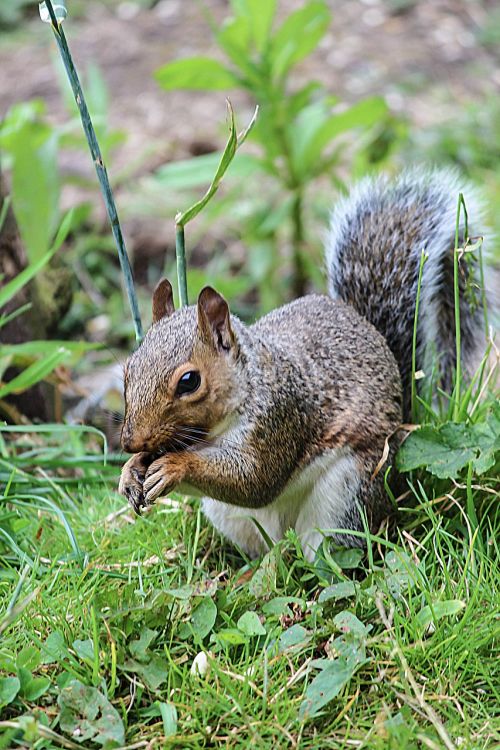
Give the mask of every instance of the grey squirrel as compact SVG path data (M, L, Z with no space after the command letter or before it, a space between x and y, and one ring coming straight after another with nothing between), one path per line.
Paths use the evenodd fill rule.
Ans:
M437 354L437 368L443 387L449 387L455 362L453 266L457 195L462 189L473 221L482 219L473 191L450 172L409 170L393 181L384 176L362 181L333 211L326 249L329 295L311 294L287 304L248 326L231 314L224 298L209 286L202 290L195 305L174 310L171 284L163 279L153 295L153 323L139 348L128 359L125 370L125 413L121 447L135 455L123 466L119 489L137 511L177 487L189 494L202 495L203 511L215 527L252 557L267 549L255 519L275 541L291 526L299 534L306 557L312 559L325 533L344 546L362 545L362 538L348 533L363 529L362 512L374 530L390 510L382 473L373 476L387 439L409 415L412 343L418 273L422 249L429 255L423 271L417 342L417 369L423 369L430 350ZM471 365L481 337L481 309L472 310L463 293L460 298L463 366ZM460 284L463 289L473 261L461 262ZM395 448L391 445L388 462L393 460Z

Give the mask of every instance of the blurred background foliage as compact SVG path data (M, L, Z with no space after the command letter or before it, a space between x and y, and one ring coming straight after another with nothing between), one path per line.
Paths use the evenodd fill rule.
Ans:
M358 0L354 2L233 0L229 3L211 0L188 5L175 0L84 2L69 0L66 33L78 68L115 193L134 270L143 317L147 327L151 289L163 273L175 280L174 215L202 195L214 173L226 135L224 98L231 97L240 127L247 122L256 103L261 107L257 124L230 168L218 196L187 229L189 295L192 300L203 284L214 284L230 301L233 310L248 321L298 295L324 288L322 244L331 205L358 176L383 169L395 171L410 163L454 165L479 184L492 207L500 196L499 53L500 17L492 2L459 0L417 3L410 0ZM3 114L0 135L3 212L0 218L4 261L0 264L5 283L27 267L27 283L9 287L3 296L3 346L0 357L0 406L10 419L58 417L65 411L52 389L58 383L68 397L78 397L69 366L92 373L98 364L112 363L133 346L133 329L123 293L118 262L77 112L48 28L39 21L37 3L18 0L0 7L0 110ZM49 412L12 411L3 399L49 377ZM491 222L500 230L497 212L491 210ZM88 349L91 343L106 344L98 351Z

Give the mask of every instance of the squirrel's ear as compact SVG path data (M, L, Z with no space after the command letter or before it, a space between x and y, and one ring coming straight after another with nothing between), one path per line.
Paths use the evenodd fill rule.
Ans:
M168 280L165 278L160 280L153 293L152 308L152 319L154 324L163 318L172 315L175 310L173 300L172 286Z
M212 288L207 286L200 292L197 305L198 315L198 325L204 338L215 344L218 349L229 351L235 343L235 338L231 326L229 308L227 303L223 297Z

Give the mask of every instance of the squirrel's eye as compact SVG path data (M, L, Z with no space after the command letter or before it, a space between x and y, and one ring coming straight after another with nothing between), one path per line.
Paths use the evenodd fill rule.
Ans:
M200 373L197 371L188 371L182 375L178 382L176 391L176 395L182 396L183 395L192 393L197 390L200 385L201 381Z

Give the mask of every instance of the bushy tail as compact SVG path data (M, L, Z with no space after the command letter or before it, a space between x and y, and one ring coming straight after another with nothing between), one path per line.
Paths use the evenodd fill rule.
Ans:
M411 377L412 340L419 268L422 249L429 255L423 269L417 337L417 370L423 369L429 377L430 354L435 353L437 379L442 387L450 391L456 361L454 303L453 264L458 194L463 192L469 218L468 235L473 237L484 232L483 212L474 190L470 185L461 182L455 172L408 170L393 181L386 176L365 179L356 186L349 197L340 201L333 211L326 251L330 294L350 304L370 321L385 337L399 365L403 383L405 417L409 416ZM472 363L479 345L483 342L481 296L477 263L469 253L460 262L460 307L462 362L464 369ZM460 244L464 237L464 215L461 215ZM475 301L471 302L470 291L474 292Z

